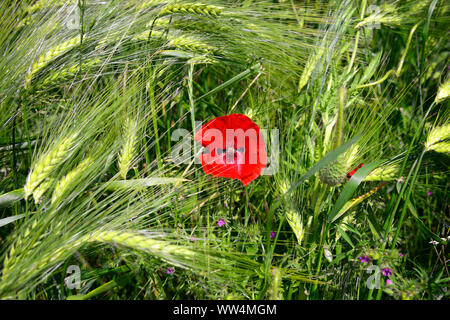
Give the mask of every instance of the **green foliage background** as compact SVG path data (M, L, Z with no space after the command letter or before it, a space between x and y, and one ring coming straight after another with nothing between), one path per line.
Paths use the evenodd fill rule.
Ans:
M445 299L449 297L448 243L449 239L448 173L450 149L449 94L449 4L442 0L380 1L365 0L211 1L105 1L2 1L0 41L0 243L1 299ZM280 151L274 175L262 175L246 187L236 180L206 176L191 153L187 163L177 164L171 158L177 147L176 129L186 129L189 139L197 122L232 113L246 114L263 129L279 129L278 149L272 134L266 136L269 154ZM71 264L81 267L81 286L72 290L65 284ZM367 285L369 265L377 266L377 287ZM360 164L365 164L349 180L346 174ZM392 270L389 283L381 271L385 268ZM217 226L218 219L225 219L225 226Z

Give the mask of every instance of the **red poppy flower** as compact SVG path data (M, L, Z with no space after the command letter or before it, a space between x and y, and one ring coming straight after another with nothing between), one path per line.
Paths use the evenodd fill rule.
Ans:
M356 171L364 165L362 162L361 164L359 164L357 168L354 169L347 174L347 178L350 179Z
M248 185L252 181L258 177L267 164L267 156L265 148L265 143L258 127L249 117L241 114L230 114L230 115L218 117L205 124L196 134L194 140L202 144L207 151L200 156L203 170L206 174L210 174L216 177L223 177L235 179L239 179L244 185Z

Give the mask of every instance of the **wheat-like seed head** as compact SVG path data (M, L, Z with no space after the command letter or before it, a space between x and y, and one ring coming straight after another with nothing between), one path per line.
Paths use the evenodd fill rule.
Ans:
M441 142L434 145L430 148L430 150L434 150L435 152L444 153L450 153L450 142Z
M376 169L369 173L364 179L364 181L386 181L395 180L398 176L400 169L400 168L398 164L392 164L390 165L376 168Z
M290 208L286 210L286 216L287 220L297 239L299 245L301 245L304 235L304 229L302 219L300 213Z
M298 91L300 91L308 82L317 64L326 50L322 47L320 47L315 53L315 54L309 57L307 64L306 64L301 76L298 86Z
M448 80L439 87L438 92L435 99L435 103L439 103L444 100L450 96L450 77Z
M162 3L166 3L168 1L166 0L144 0L137 8L138 12L139 10L143 10L147 8L155 6Z
M61 198L65 191L69 189L72 183L77 181L80 176L92 163L92 159L89 157L87 157L74 169L62 178L61 179L57 184L52 194L52 203L56 201Z
M163 16L177 13L192 14L196 14L212 16L217 16L221 14L223 9L217 6L209 5L194 3L188 4L176 4L174 5L170 4L165 6L160 12L158 18Z
M195 251L189 249L179 245L174 245L167 241L157 240L136 232L122 231L101 231L85 239L90 242L103 242L116 244L124 246L149 252L161 257L170 256L182 256L192 258L196 256Z
M450 139L450 123L438 127L434 127L429 133L425 144L425 148L427 151L434 150L434 151L444 153L448 152L450 143L449 141L445 141Z
M169 33L167 46L174 47L192 52L200 53L205 54L214 54L218 49L193 36L185 35L174 36ZM148 30L139 34L138 34L131 39L134 41L147 41L149 34ZM157 38L162 36L162 32L156 30L152 30L151 36Z
M83 236L73 241L69 242L48 254L40 258L39 262L35 263L31 268L17 270L13 268L18 257L14 246L5 261L2 276L2 282L0 282L0 292L2 285L9 282L11 278L15 279L19 278L24 281L36 275L44 269L49 267L60 260L65 258L68 254L83 245L94 242L109 243L144 251L169 261L173 258L178 257L192 261L199 255L195 251L180 245L174 245L167 241L153 239L145 235L129 231L98 231L91 234Z
M137 138L137 125L136 121L128 118L125 122L124 133L124 144L118 160L119 171L122 178L125 179L130 168L135 150L134 150Z
M52 179L46 179L33 191L33 197L36 204L40 202L45 192L49 189L52 184L54 180Z
M319 172L319 178L323 184L325 183L331 186L336 186L345 183L347 177L347 173L353 169L353 167L356 163L356 159L359 151L359 145L354 145L351 149L344 154L340 155L339 157L326 167L321 169Z
M78 36L70 39L49 49L45 54L41 55L37 61L33 63L30 73L26 76L25 81L25 86L29 86L34 76L51 61L79 45L80 41L80 37Z
M331 186L336 186L341 184L346 181L346 176L348 172L347 162L342 155L326 167L319 170L319 178L321 182L327 184Z
M387 3L382 6L381 12L376 12L357 24L354 28L359 28L367 25L372 26L376 24L382 24L393 25L395 26L400 24L402 20L397 11L397 8L392 4L387 4Z
M43 81L36 85L36 89L42 89L54 85L59 85L68 79L72 78L79 72L80 68L80 64L76 64L56 72L51 73L51 74L43 79ZM100 63L100 59L93 59L89 60L84 60L81 69L87 69Z
M49 185L43 184L46 179L50 177L50 174L54 168L56 166L60 164L73 146L77 136L76 134L72 134L53 146L49 151L38 159L33 168L30 172L26 180L26 183L24 187L25 198L28 198L39 186L38 194L34 196L40 198L39 195L42 195L47 189Z
M217 48L211 46L193 37L189 36L179 36L181 37L176 37L170 40L168 44L170 46L178 47L186 49L193 52L198 52L208 54L213 54L216 50L217 52Z

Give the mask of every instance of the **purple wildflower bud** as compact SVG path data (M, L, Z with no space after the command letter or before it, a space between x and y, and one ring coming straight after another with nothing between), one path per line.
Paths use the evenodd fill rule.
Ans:
M274 232L273 230L270 234L270 238L273 238L271 239L275 238L276 234L275 230Z
M195 236L191 236L190 240L192 241L196 241L196 237Z
M370 262L370 258L366 255L362 255L364 256L359 257L361 263L365 263L366 264Z
M228 208L228 206L226 202L224 204L225 208L229 209Z
M387 286L388 285L389 285L393 284L392 280L388 279L386 281Z
M428 190L427 193L428 196L432 196L433 192L430 190Z
M175 272L175 270L170 267L168 268L167 269L167 274L171 274Z
M392 275L392 270L391 270L388 268L384 268L382 271L382 273L383 275L388 277Z
M225 220L223 219L219 219L217 223L218 226L221 227L226 224Z

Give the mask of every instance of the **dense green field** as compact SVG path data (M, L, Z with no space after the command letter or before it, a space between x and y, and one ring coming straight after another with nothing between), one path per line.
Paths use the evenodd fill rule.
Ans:
M449 100L450 6L445 0L378 1L372 0L187 1L179 0L102 1L12 0L0 3L0 169L0 299L225 299L323 300L332 299L449 299L448 244L450 240L449 198L450 122ZM222 173L212 176L199 159L208 151L227 156L249 155L248 149L209 149L193 140L196 132L211 119L239 113L250 118L263 135L268 162L263 173L242 179ZM247 126L233 119L227 126Z

